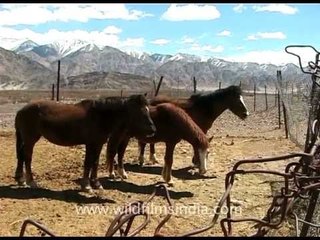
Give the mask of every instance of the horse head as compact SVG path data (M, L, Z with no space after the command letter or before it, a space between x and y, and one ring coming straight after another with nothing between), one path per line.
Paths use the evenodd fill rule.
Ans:
M136 136L150 137L154 135L156 131L156 128L154 123L150 116L148 104L146 97L146 94L141 94L139 95L132 95L128 98L127 103L127 110L129 115L128 117L130 121L130 132Z
M244 102L241 89L239 86L231 86L227 88L227 89L229 93L225 97L225 102L228 106L229 110L243 120L247 118L249 116L249 112Z
M209 158L210 151L209 147L205 149L199 149L192 160L195 167L199 168L199 173L200 175L204 175L207 171L207 162ZM212 141L213 137L212 135L211 137L207 137L208 143L209 143Z

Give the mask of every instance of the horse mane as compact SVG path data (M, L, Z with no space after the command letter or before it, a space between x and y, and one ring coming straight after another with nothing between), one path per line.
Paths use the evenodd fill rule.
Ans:
M176 127L184 131L188 131L188 132L187 136L195 136L191 139L189 138L184 140L195 142L193 141L198 140L200 145L206 148L207 148L209 144L207 138L205 134L201 129L192 119L183 109L171 103L162 103L158 105L157 104L157 109L161 111L165 111L168 115L169 119L175 119L171 122L177 122Z
M95 109L101 111L106 111L108 110L113 111L120 110L124 107L127 102L129 98L129 97L112 96L110 97L104 97L97 99L85 99L77 103L76 105L85 107L86 108L90 108Z
M220 89L219 89L209 93L199 93L191 95L189 98L185 99L175 99L167 96L161 95L157 96L150 100L149 104L151 105L155 105L163 103L172 103L186 109L193 106L194 105L201 105L204 107L209 106L207 105L212 105L212 102L215 101L225 98L227 96L238 96L242 94L242 90L241 90L240 86L232 85L226 88Z
M220 89L219 89L209 93L203 93L193 94L188 100L190 103L195 104L200 104L206 106L214 101L222 99L226 97L227 96L238 96L242 94L242 90L241 90L240 86L232 85L226 88Z
M97 99L93 101L93 107L98 110L112 110L110 111L118 110L122 109L126 102L126 98L118 97L107 97L103 98Z
M160 95L155 97L149 101L149 104L154 106L163 103L171 103L175 105L177 105L183 108L187 108L189 106L190 102L189 103L188 99L178 99L172 98L164 95Z

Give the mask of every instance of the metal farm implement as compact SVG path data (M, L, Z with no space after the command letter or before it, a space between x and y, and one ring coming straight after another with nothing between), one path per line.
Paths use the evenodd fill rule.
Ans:
M220 220L220 226L224 236L232 236L232 228L234 224L242 222L251 222L256 230L251 236L265 236L271 229L279 229L284 221L288 219L293 219L296 231L296 236L307 236L310 227L320 229L320 224L312 223L312 218L317 204L320 186L320 142L318 138L320 127L320 75L319 52L311 46L301 45L292 45L285 48L286 52L298 57L300 68L304 73L311 75L312 83L312 88L310 98L310 106L306 140L304 152L285 155L269 158L251 159L238 161L230 172L226 174L225 181L225 191L218 204L217 211L207 226L184 233L178 234L175 236L191 236L208 231L214 227L218 221L222 206L225 205L228 209L227 216ZM283 185L278 193L273 196L272 202L266 213L264 218L260 219L252 217L242 218L233 218L231 215L231 191L236 179L236 175L247 175L250 174L268 174L278 176L283 178ZM147 226L150 221L150 215L146 210L148 205L156 195L164 195L168 203L167 207L168 213L163 220L159 223L154 232L153 236L166 236L160 232L162 228L171 218L174 206L167 188L162 184L158 184L149 198L145 201L135 201L124 206L122 211L114 218L106 232L105 236L112 236L117 235L130 237L138 234ZM315 62L308 62L309 70L303 69L300 56L288 50L294 47L312 48L316 53ZM276 161L286 161L290 162L285 166L284 172L253 168L255 169L242 169L242 165L251 166L257 163L275 162ZM42 231L43 235L56 236L47 227L31 219L28 219L23 222L19 236L24 236L27 226L32 225ZM309 203L304 220L295 213L295 207L300 199L307 199ZM134 221L137 216L143 216L144 220L139 226L132 230L132 226ZM303 223L300 231L299 223ZM292 160L299 157L299 160L294 161Z

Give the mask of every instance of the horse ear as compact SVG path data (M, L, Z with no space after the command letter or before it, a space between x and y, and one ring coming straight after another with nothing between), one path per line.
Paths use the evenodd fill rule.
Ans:
M208 138L209 143L212 141L213 137L214 136L212 136Z

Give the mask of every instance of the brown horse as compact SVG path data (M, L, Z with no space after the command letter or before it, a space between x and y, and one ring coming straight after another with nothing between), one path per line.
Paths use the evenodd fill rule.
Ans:
M165 102L169 102L184 109L186 112L201 129L206 134L211 127L213 123L225 110L229 110L243 120L249 115L249 113L243 100L241 88L238 86L229 86L229 87L217 90L213 92L204 94L195 94L187 99L173 99L163 96L156 97L150 101L150 105L156 106ZM127 139L119 144L118 155L118 162L121 163L126 147L128 143L128 139ZM139 162L142 166L144 162L144 151L147 141L139 141ZM154 143L157 141L154 141L150 143L150 161L153 163L157 162L155 155ZM196 157L193 157L192 162L197 166L200 164ZM120 170L119 175L126 179L127 175L122 173L121 167ZM175 128L172 132L175 133ZM171 148L169 151L173 151ZM194 154L196 155L196 150Z
M38 101L29 103L17 112L15 120L16 138L16 152L18 161L15 176L16 181L20 184L25 184L23 169L25 163L26 177L26 183L32 187L37 187L31 169L32 156L34 146L42 136L52 143L61 146L70 146L84 144L86 148L84 167L83 182L82 187L86 190L91 190L90 181L94 188L103 188L97 178L97 173L100 154L103 144L107 142L109 136L113 137L124 132L129 131L136 137L152 136L155 132L155 127L150 115L145 95L133 95L127 98L113 97L109 97L97 100L84 100L74 104L59 103L51 101Z
M195 156L200 163L199 172L200 174L204 174L207 170L206 163L209 144L210 140L207 139L205 134L184 110L170 103L165 103L155 106L150 106L150 115L156 127L157 131L153 137L139 137L138 141L146 143L165 142L166 146L166 150L164 159L165 163L162 173L163 178L167 183L172 184L171 177L171 172L173 161L173 156L175 145L183 139L190 143L193 147L195 154ZM124 178L127 178L123 165L123 156L129 140L132 135L131 135L129 131L127 136L119 147L118 156L118 174ZM114 157L116 154L115 148L109 149L110 141L108 141L107 158L110 177L114 177L113 167Z
M194 121L203 131L206 134L211 127L213 123L224 111L228 109L234 114L244 121L249 114L242 96L242 91L240 87L232 85L226 88L217 90L213 92L209 93L201 94L193 94L190 98L186 99L171 99L164 96L160 96L153 98L150 102L151 105L155 105L166 102L170 102L184 109L190 116ZM141 166L144 162L144 151L146 144L145 142L139 142L139 156L138 160ZM155 150L153 142L150 146L150 151L149 160L153 163L157 162L155 155ZM193 157L192 162L196 165L198 164L197 160Z

